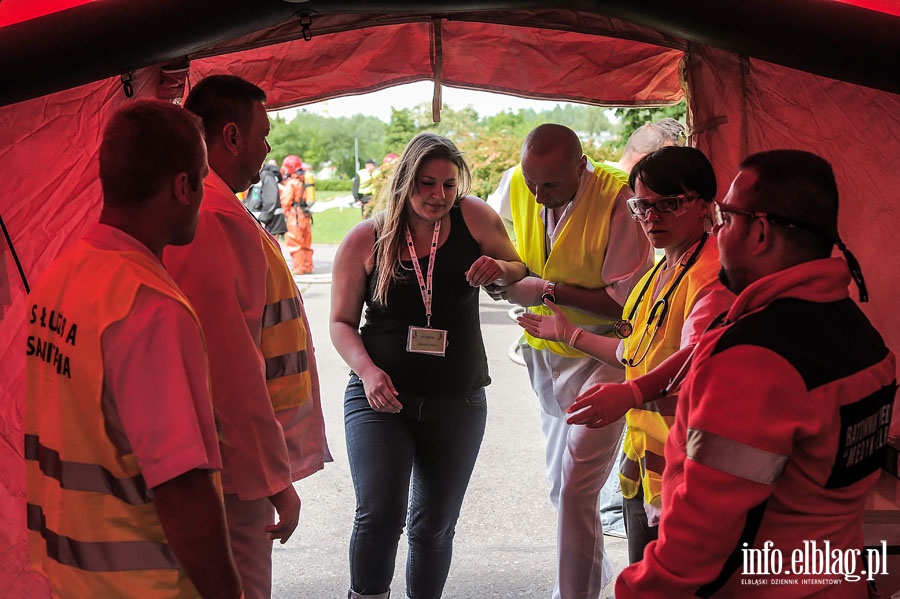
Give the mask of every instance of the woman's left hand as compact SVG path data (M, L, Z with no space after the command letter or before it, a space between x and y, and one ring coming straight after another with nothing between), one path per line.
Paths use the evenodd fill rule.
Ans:
M541 315L529 312L522 313L517 319L518 324L534 337L547 340L566 342L571 338L576 328L555 304L546 299L545 304L552 310L553 314L547 315Z
M488 256L480 256L472 265L466 273L466 280L471 286L476 287L491 283L502 277L503 271L496 260Z

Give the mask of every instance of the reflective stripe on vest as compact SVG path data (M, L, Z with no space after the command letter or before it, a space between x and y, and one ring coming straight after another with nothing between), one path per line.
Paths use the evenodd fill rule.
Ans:
M267 387L274 410L279 411L299 407L309 400L311 391L307 342L307 333L302 316L299 292L285 261L279 245L261 226L259 230L267 263L266 288L266 302L262 317L261 350L265 364Z
M45 541L47 555L62 564L83 570L98 572L170 569L179 569L180 565L169 545L165 543L146 541L108 542L90 542L78 541L55 533L47 527L46 520L41 507L28 503L27 508L27 523L28 529L41 535Z
M37 435L25 434L25 460L35 460L44 476L55 479L63 489L100 493L107 493L126 503L133 505L141 505L151 502L152 498L141 475L122 478L118 478L101 465L64 461L58 452L42 445Z
M47 576L54 596L194 597L198 594L167 543L156 509L134 454L111 439L103 406L103 362L101 340L104 330L130 313L138 290L143 286L181 303L197 321L191 306L157 260L143 253L103 251L81 241L48 269L28 297L26 374L25 445L29 555L33 567Z
M623 497L632 498L636 496L639 485L642 487L644 502L660 508L662 476L665 465L665 444L675 416L677 397L669 396L631 410L626 415L626 428L620 472L620 481ZM705 243L700 254L670 297L668 311L661 327L653 337L644 360L634 367L626 366L626 379L634 379L650 371L680 348L683 327L702 291L718 280L719 256L715 241L711 239ZM641 356L644 346L636 349L656 299L663 297L678 275L677 269L654 296L646 292L635 314L633 334L624 340L624 357ZM646 282L654 273L652 268L634 287L622 310L626 317L631 311ZM655 289L656 283L651 281L648 289ZM661 270L656 273L657 278L662 274Z
M616 197L628 183L622 172L590 161L593 173L552 248L549 257L545 257L546 235L539 205L525 183L520 164L515 167L511 176L509 195L516 240L516 248L529 270L546 280L560 281L588 289L604 288L606 284L601 277L609 236L610 218ZM548 348L555 353L569 357L584 357L583 353L561 342L547 341L532 337L526 332L525 337L529 345L537 349ZM562 310L574 324L600 325L611 324L610 320L590 315L585 312L561 306ZM540 314L553 314L548 307L540 305L529 308L529 311Z

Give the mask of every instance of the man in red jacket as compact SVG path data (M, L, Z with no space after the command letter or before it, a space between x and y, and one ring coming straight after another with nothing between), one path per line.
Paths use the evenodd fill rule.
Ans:
M895 358L848 294L851 275L859 287L862 302L868 300L859 265L837 235L838 193L831 165L816 155L796 150L779 150L752 155L744 161L724 201L715 207L722 282L739 297L699 341L679 398L676 419L667 443L660 539L648 546L643 561L624 569L616 583L616 598L713 596L866 598L866 564L861 525L864 501L878 477L880 454L887 436L896 393ZM836 244L847 260L829 257Z

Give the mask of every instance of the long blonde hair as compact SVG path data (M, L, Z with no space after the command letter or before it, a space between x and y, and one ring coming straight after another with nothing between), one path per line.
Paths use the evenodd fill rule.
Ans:
M426 162L436 159L448 160L458 167L457 201L468 194L471 184L471 174L462 154L451 140L433 133L420 133L408 143L388 185L384 187L381 193L385 210L374 215L376 270L377 274L374 301L386 306L389 284L399 277L401 252L405 239L405 227L407 223L407 208L410 198L416 193L418 172Z

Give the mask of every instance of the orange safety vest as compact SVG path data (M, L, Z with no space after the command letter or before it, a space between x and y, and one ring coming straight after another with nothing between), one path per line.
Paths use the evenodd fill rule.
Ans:
M156 260L138 252L105 251L79 240L74 249L52 264L29 296L27 316L25 444L29 554L32 566L49 579L53 597L126 597L159 598L200 596L168 544L152 499L133 453L126 453L109 438L102 403L104 368L101 338L107 327L129 315L139 288L145 286L184 305L201 327L188 301Z
M263 313L261 339L261 350L265 363L267 387L275 412L301 406L310 399L311 391L307 342L307 331L302 318L299 292L285 261L279 245L269 234L259 227L263 248L268 266L266 280L266 303Z

